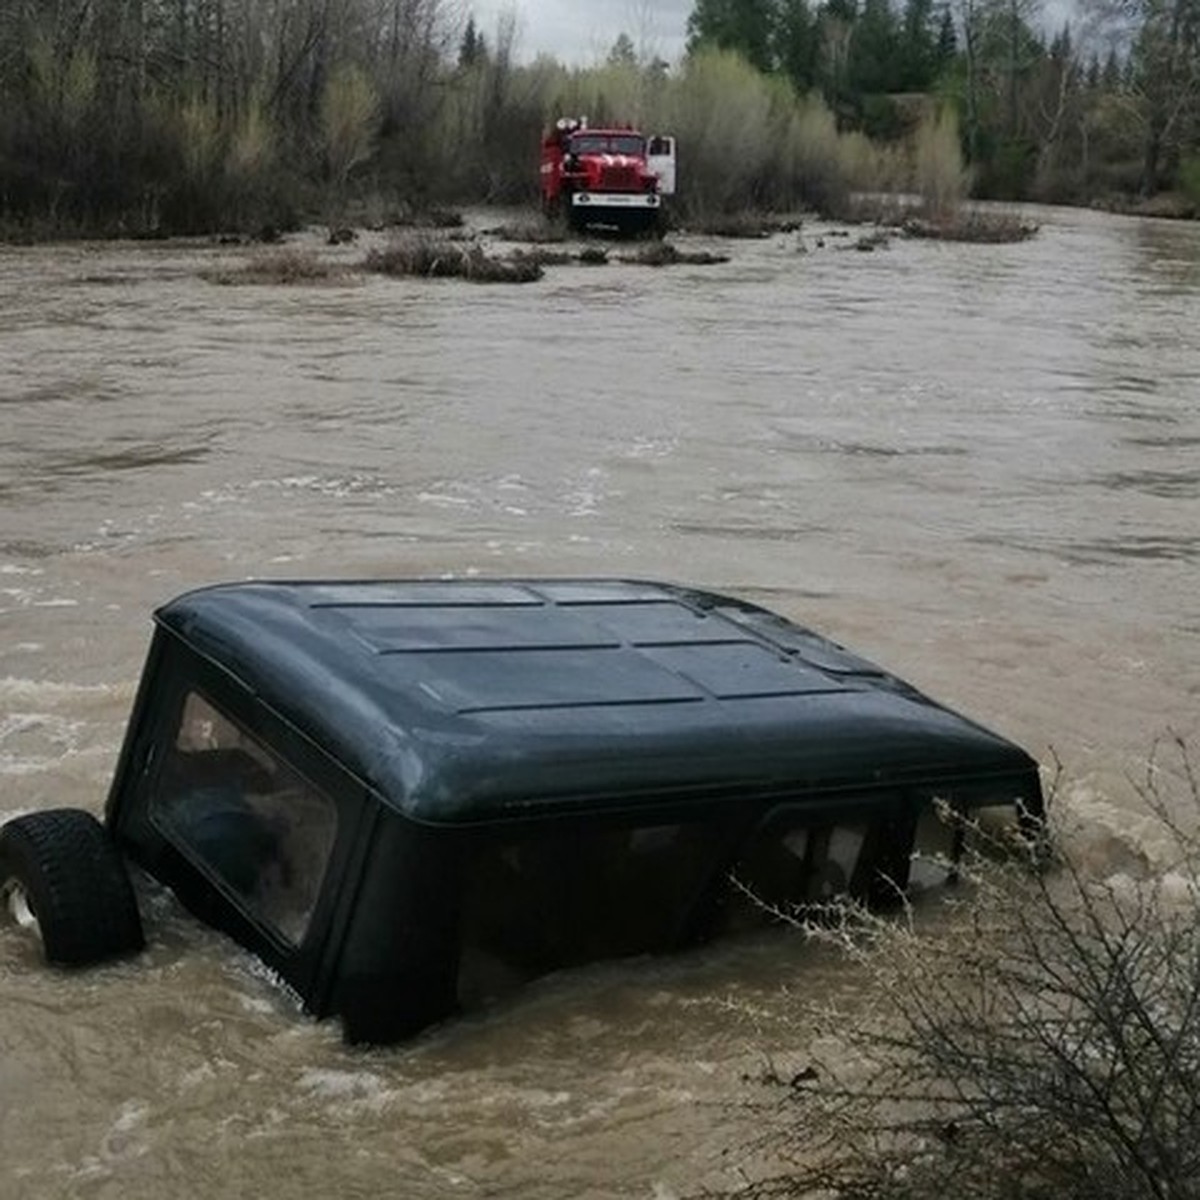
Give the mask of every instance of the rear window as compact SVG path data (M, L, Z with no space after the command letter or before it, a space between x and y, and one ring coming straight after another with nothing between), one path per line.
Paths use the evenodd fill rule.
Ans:
M816 819L801 806L773 814L753 832L741 849L730 874L730 889L719 918L722 931L733 931L762 924L763 920L802 917L819 913L822 907L839 897L884 901L899 894L887 878L887 823L879 818ZM901 885L907 862L891 865Z
M186 696L170 748L161 765L148 806L155 825L205 873L233 892L249 913L295 945L302 941L312 916L337 833L336 811L333 802L279 756L199 693Z
M557 968L601 959L668 950L677 945L701 893L720 869L725 841L723 827L715 822L653 825L614 829L574 829L559 833L480 845L472 857L464 897L459 992L464 1005L484 1000L518 983Z

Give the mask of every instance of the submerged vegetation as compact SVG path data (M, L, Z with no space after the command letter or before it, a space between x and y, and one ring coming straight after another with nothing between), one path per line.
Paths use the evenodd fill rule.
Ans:
M537 281L544 275L542 263L533 257L501 259L487 254L480 245L422 236L411 236L394 241L388 248L370 251L363 265L366 271L392 276L418 276L428 278L461 278L476 282L497 282L520 283Z
M244 284L285 285L347 282L349 273L343 264L329 262L311 251L292 247L255 253L249 260L236 265L213 269L203 273L203 277L214 283L225 285Z
M58 0L50 6L12 7L0 24L0 234L23 239L79 233L157 236L294 228L300 221L374 225L467 203L530 203L536 195L536 146L545 123L565 112L674 132L682 150L678 218L690 226L736 222L740 213L810 209L839 217L855 192L917 192L935 220L962 195L1131 204L1137 196L1173 187L1177 212L1200 204L1200 95L1195 0L1126 5L1125 54L1100 60L1063 30L1049 43L1037 31L1035 0L906 0L902 7L883 0L699 0L693 8L689 54L673 67L619 39L606 61L588 69L568 68L549 58L519 65L512 18L486 39L445 0L347 0L334 8L309 0L272 8L256 0L156 0L136 5Z
M670 242L662 241L647 245L632 253L621 257L622 262L655 267L684 264L699 265L718 265L730 261L728 256L705 251L682 251Z
M503 241L518 242L537 245L560 244L568 240L567 229L563 224L550 222L539 219L531 219L521 222L503 225L487 231L491 236Z
M394 238L386 247L371 250L357 263L323 257L313 247L289 246L255 251L245 260L202 271L202 277L219 285L268 285L283 286L351 283L368 273L394 277L455 278L488 283L527 283L542 279L545 267L575 263L589 266L606 265L612 260L607 247L595 245L578 246L572 249L550 249L536 245L516 249L502 258L488 253L480 243L414 231ZM727 256L704 251L682 251L668 241L651 243L630 254L622 255L615 261L649 266L692 265L715 265L730 261Z
M903 221L901 228L904 235L911 238L980 243L1004 243L1028 240L1038 233L1038 225L1017 215L966 209L961 209L932 220L916 216Z
M966 893L957 901L949 929L923 935L910 921L881 918L850 907L809 931L842 947L860 963L867 977L865 1014L825 1014L814 1044L824 1035L841 1049L781 1078L777 1070L761 1083L772 1093L766 1108L785 1120L773 1143L795 1166L738 1192L745 1197L837 1197L843 1200L921 1200L971 1195L979 1200L1185 1200L1200 1196L1200 820L1200 784L1183 740L1173 740L1169 756L1155 755L1140 789L1149 814L1147 844L1117 872L1097 877L1060 819L1052 858L1028 846L1002 861L982 852L968 859Z

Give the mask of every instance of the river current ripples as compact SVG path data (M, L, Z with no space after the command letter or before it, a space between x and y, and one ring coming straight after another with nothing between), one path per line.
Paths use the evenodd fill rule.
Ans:
M101 810L158 603L192 586L234 578L546 574L652 577L726 590L810 624L1015 740L1062 774L1057 802L1075 817L1094 869L1116 871L1141 852L1137 787L1157 738L1200 733L1200 226L1039 209L1040 235L1016 246L961 246L901 240L867 254L829 227L722 245L726 266L555 266L523 288L378 278L301 288L216 286L201 274L255 252L194 243L0 248L0 817L59 804ZM669 960L608 964L547 979L495 1006L389 1051L350 1052L334 1024L314 1025L252 960L148 886L142 896L151 946L139 960L79 975L50 972L12 929L0 937L0 1194L6 1197L371 1196L672 1197L749 1178L770 1155L743 1091L765 1064L807 1052L806 1001L853 999L857 978L829 953L772 933ZM324 248L312 237L313 252L355 260L363 247Z

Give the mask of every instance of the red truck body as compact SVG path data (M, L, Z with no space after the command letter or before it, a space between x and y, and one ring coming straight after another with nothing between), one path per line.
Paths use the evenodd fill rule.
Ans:
M674 138L646 136L631 127L590 128L584 119L563 118L543 137L541 149L540 188L543 210L551 218L563 217L572 228L603 227L631 233L657 231L663 229L665 202L674 191Z

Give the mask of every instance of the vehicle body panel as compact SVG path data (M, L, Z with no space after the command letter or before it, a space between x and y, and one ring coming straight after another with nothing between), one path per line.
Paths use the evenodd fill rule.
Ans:
M634 233L659 226L665 197L675 194L674 138L647 138L633 128L589 128L584 122L564 117L542 140L539 180L543 209L549 215L565 215L570 223L580 228L590 225L608 225Z
M758 607L711 593L641 580L239 582L190 592L162 608L105 817L119 844L196 914L260 955L318 1016L340 1012L351 1040L387 1041L411 1033L492 988L488 968L523 977L591 956L672 948L737 923L729 873L742 872L775 904L811 901L841 890L873 900L906 883L916 821L939 799L961 810L997 803L1037 818L1042 805L1037 766L1023 751L829 640Z

